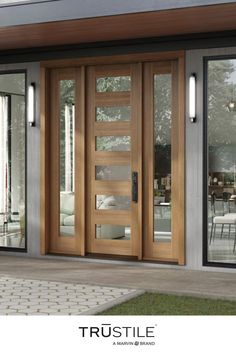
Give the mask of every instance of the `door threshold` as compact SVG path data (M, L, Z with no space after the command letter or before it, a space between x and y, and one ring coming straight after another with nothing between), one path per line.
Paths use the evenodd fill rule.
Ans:
M89 259L111 261L120 261L135 262L139 261L138 258L139 257L133 256L113 255L108 254L92 253L86 253L84 256L72 254L57 253L53 252L55 253L49 253L44 256L50 256L61 257L71 259L71 258L82 259Z
M107 254L93 253L87 253L84 257L91 259L97 259L108 260L129 261L138 261L138 257L134 256L130 256L114 255Z
M138 257L132 256L109 255L109 254L88 253L84 256L77 255L73 255L54 253L49 253L41 257L49 257L66 260L75 260L88 262L91 261L105 263L111 263L133 265L140 265L161 266L169 268L170 267L176 267L181 268L182 266L180 267L177 262L167 262L158 260L150 259L143 259L139 260Z

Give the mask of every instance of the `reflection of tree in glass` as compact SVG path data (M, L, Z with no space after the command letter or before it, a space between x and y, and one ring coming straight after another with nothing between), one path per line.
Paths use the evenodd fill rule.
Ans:
M157 179L157 183L160 189L162 177L166 177L171 174L171 130L172 108L172 97L171 92L172 88L171 81L171 74L159 74L154 76L154 145L155 143L154 150L155 161L154 170L154 178Z
M11 79L14 89L15 92L19 92L25 95L25 75L23 74L9 74L11 75Z
M96 121L112 122L113 121L126 121L130 120L131 116L131 106L116 106L108 107L105 106L101 107L97 107L96 110Z
M130 91L131 87L131 76L117 76L115 77L105 77L97 78L97 92L105 92L126 91ZM97 150L108 151L126 151L130 150L130 136L121 136L117 137L113 136L108 136L106 137L97 137L96 146ZM120 107L97 107L97 121L110 121L129 120L131 113L131 106L122 106Z
M130 136L102 136L96 138L96 150L99 151L129 151L130 149L130 143L131 139Z
M129 76L119 76L115 77L105 77L97 78L97 92L106 92L125 91L130 91L131 85L131 77Z
M162 145L170 145L171 141L171 99L171 74L160 74L154 76L154 138L155 144Z
M209 62L208 67L208 133L209 155L209 170L216 169L218 170L214 172L233 171L235 168L236 154L236 112L228 112L227 105L230 99L236 100L236 80L234 75L236 60L214 60Z
M74 104L75 100L75 81L73 80L61 80L60 83L60 104L61 102L60 109L60 179L61 191L65 191L65 182L66 178L65 173L66 173L65 164L65 157L66 159L65 152L65 107L67 104L70 108L70 112L72 115L72 104ZM72 164L73 162L73 145L72 147L73 141L72 137L73 135L73 130L72 121L71 124L70 128L71 138L70 140L71 144L71 176L72 178L73 168Z
M227 104L232 97L232 93L235 95L234 99L236 99L236 85L229 81L231 75L234 71L234 64L232 60L216 60L209 62L208 71L208 121L209 127L208 136L210 145L225 144L229 144L232 136L229 132L229 126L235 126L235 113L228 112L227 108Z
M14 116L12 116L13 121L12 122L13 135L17 133L18 139L13 143L16 144L15 152L16 156L16 161L18 161L20 168L18 173L19 180L18 185L20 201L25 203L25 96L12 96L12 113L14 109ZM23 79L18 81L24 81Z

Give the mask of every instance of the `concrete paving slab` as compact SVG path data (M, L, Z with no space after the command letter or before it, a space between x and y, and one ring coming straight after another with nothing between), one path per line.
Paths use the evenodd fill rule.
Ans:
M26 279L18 278L12 278L5 276L0 276L1 284L4 284L4 289L8 289L15 296L11 297L0 289L0 315L31 315L37 313L42 313L46 315L92 315L104 309L110 308L116 304L136 296L142 292L132 289L126 289L124 288L114 289L110 287L97 286L92 288L93 292L91 292L91 285L83 285L84 293L77 297L76 298L77 290L81 290L81 285L73 284L70 285L70 291L65 291L68 287L68 283L62 283L51 281L40 282L37 280L31 280L30 287ZM43 297L48 301L35 301L35 295L31 295L38 292L36 291L41 288L43 283L44 290L48 292ZM111 294L108 299L106 295L108 291ZM55 295L54 299L48 294ZM28 302L24 301L27 296ZM107 301L104 303L104 298Z
M204 271L197 271L187 270L180 267L178 269L158 268L154 266L140 266L140 264L111 262L102 263L90 261L80 261L80 259L74 259L42 258L38 259L22 257L4 256L0 255L0 276L7 276L12 279L13 285L19 277L27 280L27 287L33 279L40 281L43 288L45 281L55 281L63 284L68 283L68 289L76 283L78 287L78 293L83 293L85 285L90 285L90 291L88 295L97 287L101 287L131 289L135 289L145 291L153 291L163 293L204 297L217 298L232 300L236 300L236 270L228 272ZM60 291L67 291L65 289Z

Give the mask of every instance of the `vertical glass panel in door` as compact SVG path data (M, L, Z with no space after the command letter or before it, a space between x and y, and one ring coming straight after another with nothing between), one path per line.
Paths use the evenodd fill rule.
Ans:
M73 236L75 232L75 200L74 196L75 188L75 150L74 146L75 124L74 104L75 100L75 80L61 80L60 83L60 236Z
M158 74L154 76L154 182L153 186L154 190L154 197L153 201L154 205L154 233L153 237L155 242L171 242L171 135L172 115L171 74Z
M205 183L208 183L208 191L205 202L208 204L208 213L205 217L208 235L207 252L209 262L235 264L236 262L236 232L235 228L236 218L234 219L236 211L236 59L227 59L223 60L208 60L207 85L207 109L208 113L207 126L207 139L208 143L207 152L208 159L207 163L208 169ZM220 216L221 218L214 218Z
M25 73L13 73L11 74L1 74L0 77L0 247L25 248L26 229L25 214L25 155L26 157L25 144L26 140L25 133L25 103L26 99L25 94Z

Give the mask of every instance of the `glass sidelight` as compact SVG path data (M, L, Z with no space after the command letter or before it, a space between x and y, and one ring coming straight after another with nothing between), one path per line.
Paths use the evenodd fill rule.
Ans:
M168 261L177 262L180 264L184 264L184 200L185 196L184 177L184 117L183 102L179 100L183 97L184 87L179 75L179 70L183 70L181 61L175 61L150 63L145 64L144 71L144 93L145 91L144 102L144 139L149 142L144 144L144 220L145 237L144 246L144 257L147 259L158 259L162 261Z
M51 104L50 117L48 121L48 131L50 132L48 173L51 176L47 187L49 198L47 206L47 217L50 218L50 240L48 248L50 252L67 254L84 255L84 215L85 211L84 204L84 163L85 159L84 154L84 141L85 137L83 109L84 100L81 87L82 83L83 69L59 69L51 70L50 75L50 100Z
M25 178L26 135L25 126L25 103L26 99L25 92L25 73L13 73L11 74L0 74L0 247L21 248L25 248L26 226L26 201Z
M154 92L154 127L153 131L154 135L154 179L153 183L154 189L154 241L171 242L171 220L172 216L171 207L171 140L172 131L171 133L172 125L172 78L170 73L165 74L155 74L153 78Z
M74 143L75 135L75 80L61 80L60 83L60 235L74 235L75 231L75 199L74 195L75 189L75 147Z

